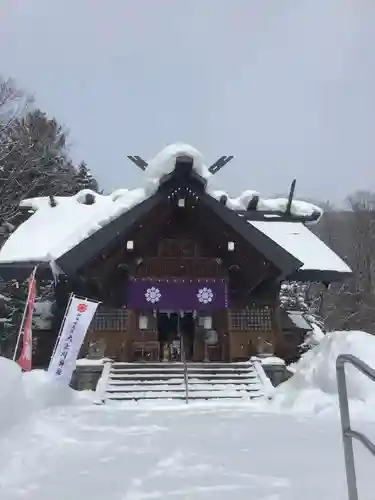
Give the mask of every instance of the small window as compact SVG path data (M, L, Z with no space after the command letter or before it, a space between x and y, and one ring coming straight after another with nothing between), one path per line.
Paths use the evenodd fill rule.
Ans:
M127 310L123 308L117 309L108 308L99 306L97 311L90 326L90 329L96 331L125 331L127 324Z

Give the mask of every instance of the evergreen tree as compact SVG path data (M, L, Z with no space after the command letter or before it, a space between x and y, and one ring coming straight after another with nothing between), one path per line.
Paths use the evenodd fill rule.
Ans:
M85 162L81 162L76 172L74 179L75 184L75 188L77 192L84 189L89 189L95 192L99 192L99 186L97 180L93 176L86 163Z
M0 325L0 354L9 357L13 355L16 344L17 335L20 328L28 293L28 282L20 283L14 280L9 283L7 283L0 297L0 314L1 318Z
M66 134L63 129L54 119L50 119L38 109L27 113L24 117L15 121L8 134L6 152L0 160L0 214L1 222L11 221L19 211L18 205L22 199L45 195L70 194L74 191L74 183L75 169L66 154Z
M0 239L4 240L30 213L26 214L18 208L23 199L41 196L72 195L85 188L99 191L99 186L84 162L76 169L69 157L67 147L67 132L54 118L50 118L40 110L30 107L31 101L16 86L12 80L6 80L0 78ZM14 282L7 284L4 291L0 291L0 353L12 354L27 296L27 280L21 284ZM51 301L51 283L43 283L39 288L39 300Z

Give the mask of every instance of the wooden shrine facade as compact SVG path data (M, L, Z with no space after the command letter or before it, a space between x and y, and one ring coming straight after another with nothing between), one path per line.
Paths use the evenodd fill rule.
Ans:
M206 345L204 336L200 330L195 336L191 361L233 361L246 360L253 355L265 352L273 352L274 344L273 309L267 305L260 307L252 307L247 310L229 310L225 312L215 312L212 316L212 327L218 332L218 341L211 345ZM112 309L101 307L94 320L86 342L86 351L89 344L94 343L104 350L101 354L120 361L147 360L160 360L161 350L156 314L148 312L123 309ZM201 326L200 319L207 317L199 314L196 320L196 325ZM145 327L139 324L141 318L147 318Z
M92 343L102 356L107 356L120 361L175 359L184 352L188 359L196 361L239 361L263 353L274 353L280 357L288 350L287 341L282 334L279 304L280 282L290 277L294 279L329 282L337 278L332 271L301 270L303 262L253 225L248 220L270 220L256 210L257 197L249 201L248 210L240 213L227 207L225 196L218 201L207 193L205 180L193 169L193 158L182 156L176 158L174 171L160 179L159 187L156 192L80 242L56 260L55 267L63 271L55 290L57 309L55 323L55 336L59 328L70 293L92 298L101 302L88 334L84 350L93 349ZM301 223L301 218L293 218L288 207L286 215L273 215L272 224L285 221ZM19 264L13 266L2 265L2 272L21 272ZM48 263L37 268L40 279L51 270ZM22 269L26 276L35 263L24 262Z
M102 301L92 325L87 342L98 344L103 355L123 361L169 359L174 359L170 352L165 353L165 343L161 341L160 316L191 315L194 325L188 359L195 361L232 361L249 359L252 355L282 349L283 338L279 329L278 310L279 275L280 271L257 250L245 241L228 225L187 196L184 206L178 206L179 197L175 197L149 212L138 227L106 255L99 256L81 270L82 281L91 288L89 295ZM218 304L190 301L195 298L194 287L197 291L206 288L220 295ZM140 296L144 298L147 291L154 288L163 294L157 302L134 301L137 284L144 287ZM170 287L168 301L163 303L165 286ZM215 338L211 341L206 337L213 329ZM179 292L184 287L185 294ZM190 298L185 297L190 290ZM176 341L176 336L169 343Z

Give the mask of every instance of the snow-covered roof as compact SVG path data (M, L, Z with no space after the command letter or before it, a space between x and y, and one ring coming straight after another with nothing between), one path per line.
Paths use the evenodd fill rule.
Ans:
M131 191L121 188L110 195L100 195L89 190L83 190L71 197L56 197L57 206L51 208L48 197L35 198L23 201L21 205L32 208L36 212L14 232L10 236L0 251L0 263L15 262L53 262L79 243L104 226L146 198L145 189L136 189ZM92 194L95 198L95 203L88 205L84 204L86 194Z
M307 330L311 330L312 328L311 324L305 319L303 312L299 311L289 310L288 309L287 314L294 326L300 329Z
M223 196L227 197L226 206L233 210L246 210L249 203L254 196L258 196L259 200L257 206L257 212L274 212L274 214L270 213L267 216L271 219L280 217L279 212L285 212L288 204L288 199L284 198L262 199L259 192L251 190L245 190L239 197L233 198L229 197L227 191L217 190L212 190L208 187L208 193L218 201ZM302 216L310 216L314 213L318 213L321 217L324 214L321 208L311 203L298 200L293 200L290 209L291 215Z
M23 262L36 263L44 262L53 264L58 259L91 235L154 194L157 190L163 176L172 172L175 167L176 158L183 155L193 158L193 167L196 173L208 181L206 192L218 201L225 194L227 208L234 210L246 210L249 202L255 195L259 197L257 211L266 211L270 220L266 222L250 222L288 252L304 263L303 269L327 269L344 272L350 272L349 268L323 243L300 223L274 222L271 217L278 218L287 205L287 200L283 198L271 199L262 199L256 191L245 190L238 198L230 198L226 192L212 190L210 186L210 172L201 155L196 149L184 144L175 144L167 147L147 163L145 174L144 186L135 190L119 189L108 195L101 195L86 189L71 197L56 197L56 206L51 207L49 197L43 197L25 200L20 204L36 212L12 234L0 250L0 264ZM294 215L308 216L321 211L316 205L299 201L293 201L290 212ZM87 194L92 196L94 203L88 204Z
M307 271L312 270L318 270L331 271L341 273L352 273L347 264L322 241L303 224L298 222L253 221L247 222L261 231L292 255L303 263L301 270Z
M207 166L201 153L191 146L183 143L178 143L167 146L155 156L155 157L148 161L146 172L146 184L149 191L153 191L158 187L160 179L174 170L176 158L183 155L193 158L193 167L197 174L207 180L211 177L211 175Z

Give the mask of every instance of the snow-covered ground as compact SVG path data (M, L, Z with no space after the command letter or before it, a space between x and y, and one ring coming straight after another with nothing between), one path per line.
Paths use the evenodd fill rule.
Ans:
M249 406L211 407L188 407L164 406L157 412L155 408L127 409L120 407L77 406L45 412L8 434L1 442L0 469L1 484L0 495L1 500L25 499L30 500L79 500L86 498L94 500L193 499L220 499L295 500L321 500L346 499L342 449L337 419L301 417L263 413ZM373 479L374 461L360 446L356 452L362 500L374 500ZM370 432L372 426L360 425Z
M90 393L78 394L51 383L43 373L37 372L22 376L13 363L0 358L0 407L8 409L8 418L0 420L0 500L57 500L97 500L196 499L317 500L346 499L345 475L334 376L335 357L342 351L357 354L375 367L375 338L361 332L338 332L327 337L297 364L295 376L276 390L273 403L196 403L191 405L162 403L92 405ZM373 401L375 386L348 369L348 375L355 425L375 440ZM373 500L373 472L375 460L361 445L355 445L360 500Z

